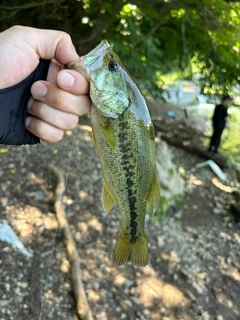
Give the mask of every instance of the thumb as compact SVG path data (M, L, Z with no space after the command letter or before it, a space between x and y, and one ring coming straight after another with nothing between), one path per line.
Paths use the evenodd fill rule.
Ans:
M28 27L18 26L14 26L0 33L0 45L1 51L0 68L1 72L0 83L0 88L11 86L25 79L31 72L35 70L39 63L40 58L48 60L56 59L59 64L67 64L79 58L73 45L70 37L67 33L60 31L39 29Z
M31 43L29 43L35 51L39 56L39 58L50 60L55 59L61 64L66 64L78 58L79 57L72 42L71 37L67 33L60 31L40 29L31 28L27 27L21 27L27 29L28 38Z

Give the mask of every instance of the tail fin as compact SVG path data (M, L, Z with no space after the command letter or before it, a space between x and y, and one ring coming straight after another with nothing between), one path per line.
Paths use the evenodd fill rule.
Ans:
M121 228L118 238L117 238L113 254L113 258L116 265L123 265L130 261L131 262L135 265L142 267L146 266L148 262L148 249L146 236L145 234L141 236L133 243L131 243L129 238L124 235L124 233Z

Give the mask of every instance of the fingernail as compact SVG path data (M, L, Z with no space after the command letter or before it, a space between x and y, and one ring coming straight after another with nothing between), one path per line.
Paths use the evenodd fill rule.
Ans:
M29 127L31 122L32 122L32 117L26 117L25 126L27 129Z
M45 84L40 82L37 82L33 84L31 91L32 91L32 95L36 98L39 99L40 97L40 99L44 97L47 93L48 90L46 85Z
M57 79L58 84L62 87L68 88L72 87L75 81L75 79L72 74L69 73L65 71L60 71L62 72L59 72Z
M27 109L30 110L33 104L35 99L34 99L32 96L29 100L28 104Z

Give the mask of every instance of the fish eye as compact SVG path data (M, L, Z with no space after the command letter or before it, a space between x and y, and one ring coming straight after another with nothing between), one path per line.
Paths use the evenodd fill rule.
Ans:
M109 70L112 72L116 72L119 68L119 66L117 62L115 61L110 61L108 65Z

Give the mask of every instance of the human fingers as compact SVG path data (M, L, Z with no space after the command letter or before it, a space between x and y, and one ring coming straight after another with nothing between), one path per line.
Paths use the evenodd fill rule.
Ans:
M62 70L57 74L56 81L58 86L63 89L73 94L77 95L88 94L89 90L89 83L79 72L72 70Z
M58 63L62 65L67 64L79 58L73 45L70 36L64 32L52 30L45 30L28 27L18 26L14 26L0 34L1 57L0 62L1 75L0 80L0 88L5 88L13 85L25 79L37 66L40 58L48 60L56 59Z
M28 107L28 113L35 117L36 118L50 125L59 129L64 130L73 129L78 123L78 115L71 113L62 111L48 105L40 101L38 101L30 100Z
M56 84L43 81L38 81L32 85L31 92L33 97L37 100L43 102L43 103L62 111L72 113L80 116L85 114L89 111L91 103L90 99L87 95L81 94L87 90L83 87L83 88L73 85L72 90L74 92L78 92L79 95L73 94L63 89L59 88ZM32 108L36 108L36 104L32 104Z
M63 137L65 131L55 127L50 124L45 122L40 119L34 117L28 116L26 119L26 128L33 134L38 137L39 137L42 142L56 142L60 141Z

